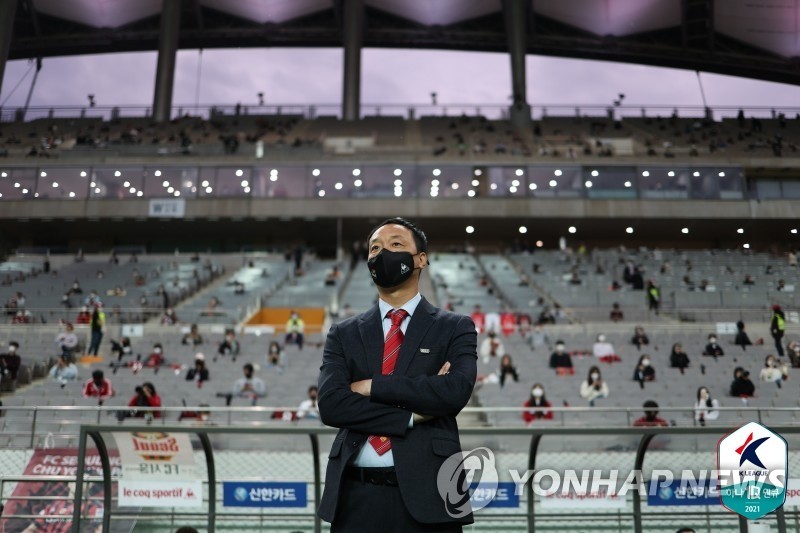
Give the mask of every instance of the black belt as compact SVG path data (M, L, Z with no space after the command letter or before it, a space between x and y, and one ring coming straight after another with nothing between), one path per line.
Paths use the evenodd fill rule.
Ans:
M397 487L398 483L395 468L393 467L384 467L366 468L350 466L345 469L344 474L345 479L370 484Z

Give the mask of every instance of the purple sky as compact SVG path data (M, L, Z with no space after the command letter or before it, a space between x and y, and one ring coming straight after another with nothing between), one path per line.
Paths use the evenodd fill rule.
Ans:
M510 92L509 60L506 54L467 52L365 49L362 56L362 104L427 104L432 91L438 92L440 104L507 104ZM263 91L268 104L338 104L341 97L342 50L338 49L251 49L207 50L202 53L202 69L199 99L200 104L256 103L258 91ZM689 71L596 61L529 56L528 61L528 99L531 104L608 104L619 92L626 93L626 105L703 105L695 73ZM155 52L45 58L31 104L37 106L84 105L88 93L95 93L98 105L151 105L156 63ZM800 87L711 74L701 74L707 98L710 106L797 106L800 102ZM174 99L175 105L195 103L199 51L189 50L178 53ZM0 99L7 106L23 106L32 77L31 71L9 98L9 94L30 67L28 61L12 61L7 66Z

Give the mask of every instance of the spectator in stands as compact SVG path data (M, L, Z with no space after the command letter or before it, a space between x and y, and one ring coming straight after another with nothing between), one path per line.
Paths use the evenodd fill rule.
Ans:
M482 356L484 364L488 364L491 357L498 357L502 358L505 354L505 348L501 339L497 337L496 333L494 331L490 331L487 337L482 341L480 349L480 355Z
M105 378L102 370L97 369L92 372L92 378L85 383L82 393L84 398L96 398L99 405L102 405L104 401L114 396L115 394L111 382L106 378Z
M675 343L672 348L670 356L670 366L673 368L677 368L680 370L681 374L685 374L685 369L689 367L690 363L688 356L684 351L681 343Z
M282 372L282 349L279 343L275 340L270 342L268 347L267 360L267 367L273 367L278 368L279 372Z
M582 398L588 401L590 406L595 407L595 400L608 398L609 393L609 389L607 385L602 379L601 373L599 367L595 366L591 366L588 372L587 379L580 385L580 394Z
M303 320L296 311L292 310L290 317L286 324L286 328L285 345L296 344L301 351L303 349L304 339L304 332L305 324Z
M236 338L235 331L232 329L227 329L225 333L225 338L219 345L217 354L221 356L231 356L234 361L240 352L240 346L239 342ZM216 362L216 356L213 361Z
M155 343L150 353L143 364L144 368L158 368L164 365L165 361L163 346L161 343Z
M642 326L636 326L634 334L632 338L631 343L637 347L637 349L641 350L642 346L649 345L649 338L646 334Z
M298 419L308 418L313 419L319 419L319 412L317 404L318 388L314 384L308 388L308 397L300 403L296 415Z
M724 352L721 346L717 342L717 338L715 334L709 334L708 338L708 342L705 347L702 355L706 356L710 356L716 359L717 357L724 356Z
M471 317L478 333L483 333L485 326L485 315L480 305L475 305Z
M70 309L74 306L73 305L71 298L71 292L67 292L62 295L61 301L61 305L66 309Z
M647 285L647 294L649 309L657 315L659 314L661 299L660 288L655 284L654 280L650 279Z
M551 344L549 337L540 324L535 324L528 336L528 341L533 351L541 347L549 348Z
M650 361L649 355L642 353L633 374L633 380L638 382L640 384L640 388L644 389L644 383L650 381L654 381L656 377L656 373Z
M199 333L197 324L191 324L190 331L183 336L181 343L182 345L197 346L203 344L204 340L201 334Z
M56 381L60 383L63 388L66 383L77 379L78 375L78 371L76 365L69 359L62 357L57 357L56 362L50 370L49 375L52 381Z
M730 387L730 395L736 397L746 398L754 396L755 387L750 379L750 375L748 371L741 367L736 367L734 371L734 379Z
M609 314L609 318L612 322L616 322L624 320L624 314L620 307L620 303L614 302L612 308Z
M748 274L744 277L743 284L746 285L755 285L755 281L752 275Z
M549 367L556 370L557 375L575 375L570 353L566 352L564 342L561 340L557 340L555 346L555 351L551 354L549 362Z
M250 363L246 363L243 368L244 377L240 378L234 383L232 391L232 396L237 397L246 398L251 401L251 405L256 405L257 400L266 397L266 388L263 381L259 378L254 376L254 366ZM228 397L227 405L230 405L231 396Z
M111 340L111 354L117 356L118 361L121 361L123 356L128 356L133 354L132 346L131 345L131 341L129 337L122 337L120 341Z
M776 350L779 356L784 356L784 351L782 342L785 332L785 316L782 308L778 305L773 305L772 309L773 313L770 325L770 331L775 343Z
M78 345L78 340L77 336L74 332L73 324L67 323L64 326L64 330L58 334L55 341L61 355L69 361L73 359L74 352Z
M549 307L544 307L540 313L536 323L540 325L551 324L556 324L556 318L552 311L551 311Z
M527 313L523 311L519 311L515 312L517 329L523 339L528 339L529 335L530 335L533 323L532 317Z
M83 292L79 282L78 279L75 279L69 291L70 295L71 294L79 295L84 293Z
M21 358L19 354L19 343L15 341L10 341L8 347L7 352L3 354L0 354L0 375L10 378L12 381L16 381L21 364Z
M531 408L522 412L522 417L527 425L531 425L536 420L553 420L553 412L547 408L553 407L546 398L543 386L539 383L535 383L532 387L529 399L524 403L524 407Z
M712 398L707 387L701 386L697 392L697 397L694 410L694 416L695 422L701 426L705 426L706 421L712 421L718 419L719 415L719 404L718 400Z
M174 325L180 322L174 310L170 307L171 308L167 308L161 318L161 325Z
M209 380L209 372L205 364L205 357L203 353L198 353L195 355L194 366L188 370L185 379L188 381L194 381L199 389L203 383Z
M787 351L792 367L800 367L800 343L796 340L791 340L787 345Z
M570 277L569 282L572 285L580 285L582 284L582 280L580 279L579 274L577 270L573 270Z
M646 400L643 405L645 415L633 422L633 426L638 427L668 427L670 423L658 416L658 410L659 406L658 403L652 400Z
M338 265L335 264L326 274L324 284L327 286L335 286L341 277L341 273L339 269Z
M212 296L204 310L201 313L202 316L214 316L221 313L216 309L221 305L221 301L215 296Z
M89 294L84 301L84 305L90 308L98 305L102 303L98 294L96 290L92 289Z
M105 314L102 309L102 304L97 303L94 307L89 325L90 325L91 335L91 340L87 354L96 356L103 338L103 333L106 319Z
M149 382L145 382L144 384L135 388L135 394L128 403L128 407L132 409L126 413L124 411L120 418L128 417L145 418L148 422L154 418L160 418L161 414L160 410L153 410L152 408L160 408L162 404L161 398L157 393L153 384Z
M502 388L505 383L506 376L509 375L513 378L514 382L519 382L519 377L517 369L514 365L511 356L506 354L501 357L499 369L498 371L500 387Z
M602 334L600 334L593 345L592 352L593 354L599 361L609 363L621 361L614 348L613 344L607 341L606 336Z
M735 337L734 344L741 347L743 351L746 350L746 347L752 345L748 335L745 330L745 326L744 322L740 320L741 321L737 321L737 332Z
M90 324L91 320L91 316L92 314L88 311L88 307L83 306L79 312L76 318L75 323L79 325L86 325Z
M785 365L780 363L772 354L766 356L764 366L760 373L760 380L766 382L771 382L776 384L778 388L782 388L782 381L788 377L788 369Z

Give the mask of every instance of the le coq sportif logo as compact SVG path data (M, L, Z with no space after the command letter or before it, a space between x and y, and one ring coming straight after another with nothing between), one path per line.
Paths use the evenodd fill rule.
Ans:
M496 493L498 485L498 476L494 454L489 448L481 447L468 451L455 454L446 459L439 470L437 478L437 486L439 493L443 500L447 514L453 518L461 518L488 505L492 501L491 497L472 502L470 500L472 490L481 490L485 493Z

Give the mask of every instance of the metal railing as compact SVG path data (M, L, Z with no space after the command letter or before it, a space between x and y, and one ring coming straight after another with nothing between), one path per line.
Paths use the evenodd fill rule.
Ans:
M622 436L639 437L639 441L632 470L641 472L650 442L657 436L686 435L720 435L718 428L519 428L498 427L494 428L461 428L461 436L479 436L491 438L521 436L530 438L527 461L527 469L534 470L541 441L544 436ZM208 436L214 434L260 435L305 435L309 436L313 460L313 491L315 504L319 502L322 490L319 435L335 435L337 429L324 427L316 428L287 427L283 428L264 428L235 426L191 427L169 425L160 429L168 433L192 433L199 438L205 455L209 487L215 487L217 482L214 459L214 452ZM84 480L86 469L85 460L88 440L92 439L100 455L103 471L104 497L103 529L109 531L112 515L112 480L107 443L102 434L120 430L116 425L90 425L80 427L78 455L77 480ZM642 498L638 490L632 490L632 512L618 512L617 516L628 518L633 521L635 533L643 533ZM215 490L208 490L207 532L214 533L217 519L217 496ZM537 516L534 499L529 493L524 514L528 531L535 532ZM779 533L786 533L786 512L781 507L775 512ZM74 505L72 531L80 531L81 518L81 505ZM779 433L795 435L800 433L800 426L780 426L771 429ZM81 502L83 495L83 483L76 483L75 502ZM129 426L125 430L133 432L151 430L150 426ZM322 532L321 518L314 515L314 532ZM748 529L747 521L739 516L739 530L746 533ZM142 511L135 515L145 518L149 513ZM481 520L480 515L476 515L476 520Z

